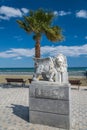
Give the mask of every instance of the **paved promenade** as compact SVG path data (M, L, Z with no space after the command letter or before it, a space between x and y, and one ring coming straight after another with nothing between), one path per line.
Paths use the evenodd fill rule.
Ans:
M29 110L29 89L27 88L2 88L2 86L0 86L0 130L64 130L62 129L46 126L41 125L37 125L29 123L29 118L28 114ZM87 130L87 90L82 89L78 91L79 90L71 90L72 104L71 102L72 114L72 130Z

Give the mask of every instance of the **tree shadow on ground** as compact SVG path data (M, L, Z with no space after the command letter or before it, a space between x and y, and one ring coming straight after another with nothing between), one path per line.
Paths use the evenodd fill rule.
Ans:
M24 120L28 122L29 122L29 107L27 107L22 105L10 104L13 106L11 107L13 110L13 115L14 113L17 117L18 116Z

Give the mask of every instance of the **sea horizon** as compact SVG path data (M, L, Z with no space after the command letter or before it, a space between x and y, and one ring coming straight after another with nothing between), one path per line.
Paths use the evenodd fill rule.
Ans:
M0 76L2 74L11 75L9 74L14 75L30 75L34 74L34 67L4 67L2 68L1 66L0 71ZM68 70L67 68L69 75L70 76L85 76L85 75L87 71L87 67L68 67Z
M0 69L7 68L35 68L33 67L0 67ZM72 67L69 66L68 68L87 68L87 66L70 66Z

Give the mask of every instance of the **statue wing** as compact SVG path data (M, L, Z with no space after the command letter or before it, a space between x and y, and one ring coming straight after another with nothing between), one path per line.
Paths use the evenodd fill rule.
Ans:
M51 62L52 62L52 58L50 57L46 58L34 58L34 61L39 64L47 64Z

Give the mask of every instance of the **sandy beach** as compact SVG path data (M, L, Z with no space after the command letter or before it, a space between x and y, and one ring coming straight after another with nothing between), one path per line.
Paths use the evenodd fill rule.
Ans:
M24 80L25 82L26 80L26 84L29 84L28 78L29 79L33 78L32 77L32 75L0 75L0 83L3 84L1 83L6 83L6 78L23 78Z
M6 78L23 78L26 82L26 84L30 84L29 83L28 79L32 79L32 75L6 75L2 74L1 76L0 74L0 83L6 83ZM84 77L77 76L79 77L75 76L69 76L70 81L71 79L75 80L79 79L77 80L80 80L81 84L81 86L87 86L87 79Z

